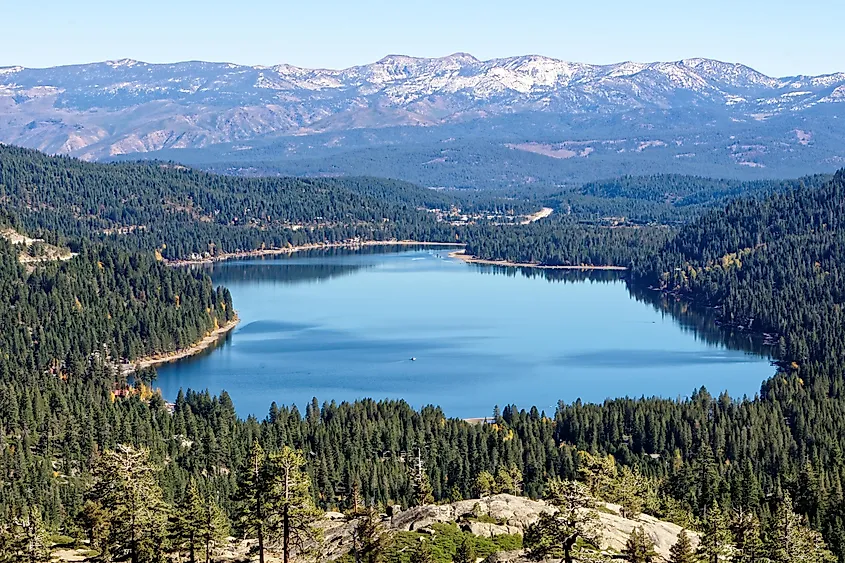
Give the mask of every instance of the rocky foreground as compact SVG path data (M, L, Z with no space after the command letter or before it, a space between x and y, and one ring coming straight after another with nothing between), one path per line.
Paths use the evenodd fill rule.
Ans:
M381 517L386 531L434 533L432 526L439 523L455 523L464 531L478 536L490 538L503 534L522 535L531 523L536 521L541 513L555 510L545 502L506 494L500 494L483 498L438 505L426 505L402 511L396 507ZM603 550L613 553L621 553L632 530L641 526L654 543L659 561L668 562L670 549L681 530L680 526L643 514L634 520L621 517L618 505L599 503L598 512L603 530ZM352 534L357 521L337 512L327 512L318 525L324 536L317 556L308 556L307 561L323 562L335 560L348 553L352 547ZM231 544L214 561L232 563L254 560L248 554L255 541L241 541L231 538ZM497 552L485 559L483 563L525 563L529 561L524 551ZM59 561L86 561L85 553L80 550L63 550L52 555ZM281 558L272 554L266 558L267 563L277 563ZM700 539L696 533L688 532L694 547Z
M439 523L457 523L462 529L475 535L489 538L503 534L523 534L527 527L538 519L541 513L554 510L546 502L505 494L439 505L426 505L402 511L394 510L392 516L382 515L385 528L392 531L412 531L433 534L432 525ZM669 551L681 530L680 526L642 514L635 520L623 518L619 513L619 506L601 503L598 511L603 529L603 548L611 552L621 552L632 530L640 525L654 542L660 561L668 561ZM320 525L323 531L323 540L319 561L331 561L349 552L352 546L352 533L356 522L337 512L328 512ZM523 552L497 552L484 560L492 563L520 563L529 561ZM221 556L220 561L244 561L248 546L245 541ZM694 547L698 542L698 535L689 531Z

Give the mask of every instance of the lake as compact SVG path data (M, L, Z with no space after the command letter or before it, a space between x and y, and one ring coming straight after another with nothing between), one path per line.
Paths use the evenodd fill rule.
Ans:
M404 399L414 406L439 404L450 417L488 416L496 405L514 404L553 412L557 401L601 401L609 397L653 395L676 398L705 385L714 395L726 389L732 396L755 395L762 381L774 373L765 349L741 334L724 334L711 319L687 312L684 306L649 290L631 293L618 273L546 271L476 265L448 257L448 250L436 247L396 249L371 247L360 251L335 250L219 263L206 267L214 282L229 287L241 320L237 328L215 348L199 356L160 367L157 384L167 400L174 400L180 388L219 392L225 389L232 397L239 414L265 417L271 403L295 404L302 410L314 395L321 401L352 401L363 397Z

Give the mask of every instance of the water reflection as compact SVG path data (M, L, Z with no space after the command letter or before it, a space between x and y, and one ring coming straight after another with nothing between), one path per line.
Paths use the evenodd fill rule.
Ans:
M637 301L651 306L660 313L673 319L684 332L692 334L695 338L712 345L722 345L734 350L740 350L771 359L773 347L761 336L738 330L733 327L718 324L718 314L714 309L694 308L687 302L675 296L640 286L633 285L627 282L627 275L624 271L606 270L549 269L523 267L511 267L482 264L473 264L479 273L489 275L498 275L531 279L542 279L552 283L573 284L588 282L593 283L617 283L624 282L630 295Z
M521 277L529 279L544 279L551 282L570 283L578 283L587 281L594 282L617 282L624 279L624 272L611 270L567 269L550 269L527 267L516 267L474 263L470 264L481 274L500 275L510 277Z
M225 266L217 265L207 268L215 283L227 286L233 283L242 283L264 281L270 281L280 284L293 285L303 283L318 283L353 274L367 268L372 268L372 265L358 264L297 263L285 260L265 258L252 263L240 262L234 262Z
M764 337L737 330L731 327L717 323L718 316L716 310L703 308L693 308L689 303L674 296L653 290L628 284L628 289L631 296L639 302L648 304L661 314L670 316L684 332L693 334L695 338L714 346L722 345L735 350L742 350L760 356L768 358L772 358L772 346L764 342Z
M216 284L225 285L246 282L272 282L285 285L305 283L318 283L353 274L377 267L384 255L399 252L427 251L433 255L445 258L450 252L461 248L460 246L450 247L431 246L381 245L379 246L365 246L357 249L345 248L336 248L305 250L290 254L270 255L241 260L234 260L197 266L210 275Z

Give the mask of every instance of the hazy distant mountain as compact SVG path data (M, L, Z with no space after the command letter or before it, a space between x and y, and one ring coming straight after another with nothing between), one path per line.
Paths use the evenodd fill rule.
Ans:
M388 128L388 132L372 134L380 142L400 142L406 126L447 127L454 138L470 136L492 118L502 138L510 138L509 147L553 158L565 157L574 149L552 146L554 141L601 139L610 141L633 122L639 132L668 131L683 124L682 146L699 133L706 136L730 123L746 124L745 130L765 127L770 120L789 131L797 148L813 144L817 132L806 127L806 122L824 130L845 106L845 74L772 78L743 65L700 59L643 64L630 62L608 65L570 63L537 55L480 61L468 54L459 54L433 59L392 55L374 63L341 70L307 69L284 65L268 67L202 62L151 64L127 60L40 69L16 67L0 68L0 141L91 159L176 148L201 148L220 143L240 143L284 137ZM520 115L531 115L534 122L567 120L567 134L541 140L542 122L527 130L518 125ZM679 138L639 138L631 150L677 144ZM818 156L820 166L841 156L828 151ZM753 158L740 157L737 166L756 166ZM698 153L688 143L680 155ZM327 141L343 147L343 137ZM359 137L355 149L368 145ZM780 149L767 143L763 151Z

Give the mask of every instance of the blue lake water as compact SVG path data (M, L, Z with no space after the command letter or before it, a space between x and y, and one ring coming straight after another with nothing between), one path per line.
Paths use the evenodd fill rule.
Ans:
M714 395L726 389L732 396L754 395L773 370L764 350L742 335L725 335L710 319L686 312L683 305L648 291L632 294L617 274L553 272L472 265L448 257L448 250L428 249L337 251L221 263L207 268L215 283L229 287L242 322L219 346L203 355L159 368L158 384L167 400L174 399L180 388L229 392L240 415L265 416L272 402L303 407L315 396L322 401L350 401L364 397L404 399L415 406L438 404L452 417L488 416L495 405L535 406L552 412L558 401L596 401L623 396L686 396L703 385Z

